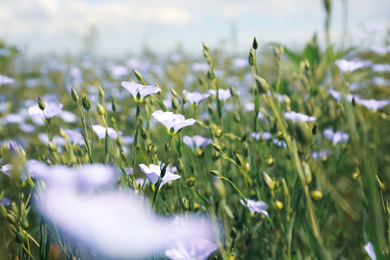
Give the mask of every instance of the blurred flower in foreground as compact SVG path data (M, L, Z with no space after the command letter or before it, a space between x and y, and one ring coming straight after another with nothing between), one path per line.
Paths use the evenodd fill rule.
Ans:
M181 227L177 230L168 228L172 218L161 218L150 213L150 207L146 205L142 205L142 200L135 196L129 194L116 192L93 195L82 195L62 190L49 190L44 194L42 202L39 206L42 213L64 231L79 241L84 243L106 256L111 258L128 259L140 259L155 254L162 254L168 246L177 241L190 241L194 238L201 238L213 240L212 226L211 222L204 218L188 216L186 225Z
M170 246L165 252L166 256L173 260L206 260L212 252L214 252L217 248L215 243L207 239L199 237L193 237L192 239L185 241L182 240L176 241L172 244ZM177 233L181 228L186 226L187 224L182 217L176 216L174 220L170 225L170 228L173 228Z
M190 147L192 149L204 148L206 146L212 143L213 140L208 138L205 138L199 135L196 135L192 137L186 135L184 136L183 137L183 143Z
M68 129L64 129L64 131L68 138L71 143L78 145L84 145L84 138L80 131L75 129L74 130Z
M317 151L312 152L312 157L315 161L316 160L327 157L329 155L329 151L325 150L322 151L318 152L315 152Z
M34 171L34 176L38 177L44 180L49 188L53 188L69 190L74 190L85 191L89 188L102 188L114 184L118 176L116 170L112 166L97 164L93 164L89 165L84 165L77 168L64 166L60 165L48 166L41 166L40 170Z
M155 86L146 86L139 84L136 83L123 81L121 84L121 85L131 93L134 99L137 103L139 103L143 102L144 98L152 94L158 93L158 92L162 90L159 87Z
M331 129L325 129L323 133L326 138L334 144L336 144L340 142L347 142L349 138L349 135L346 133L339 131L335 132Z
M317 120L317 118L312 116L308 116L304 114L292 111L290 112L285 112L284 117L285 115L285 118L290 120L294 122L298 121L299 120L303 122L306 122L313 121Z
M155 185L158 181L161 176L161 168L162 166L151 164L150 163L149 167L144 164L139 164L139 166L143 173L145 173L151 182ZM165 174L161 181L160 188L164 185L170 181L172 181L181 178L181 176L179 175L174 174L168 169L169 165L166 170Z
M175 135L180 130L184 127L192 125L197 121L193 119L185 119L184 115L179 114L175 114L171 112L164 112L161 110L159 110L152 113L152 116L158 121L166 127L170 135Z
M348 61L344 59L340 59L342 60L336 60L335 63L343 73L346 72L352 72L358 69L366 67L371 66L371 61L365 60L367 61L358 60L354 60Z
M0 85L14 84L15 83L15 79L7 77L7 76L0 75Z
M268 208L268 204L262 201L255 201L250 199L246 199L247 204L245 204L244 200L241 199L240 201L242 205L246 207L253 213L262 213L266 216L268 217L269 216L267 211L265 210Z
M371 259L371 260L375 260L377 259L376 256L374 249L374 248L371 242L368 242L364 247L365 250Z
M218 96L219 100L224 101L225 101L231 97L232 97L230 89L220 89L218 90ZM216 96L217 95L217 91L212 89L208 91L210 92L209 93L213 95L214 96Z
M196 92L189 92L185 90L183 90L183 94L186 95L187 100L192 104L190 105L196 106L200 104L200 102L209 97L211 95L208 93L203 93L203 94Z

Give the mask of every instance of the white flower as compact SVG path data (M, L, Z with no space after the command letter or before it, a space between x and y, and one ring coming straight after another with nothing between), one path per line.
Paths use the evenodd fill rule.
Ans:
M149 165L149 167L144 164L139 164L139 166L143 173L145 173L149 179L153 184L157 183L161 176L161 166L152 164ZM181 178L181 176L179 175L173 174L167 166L165 174L161 181L160 188L164 185L170 181L172 181Z
M164 112L160 110L157 111L153 112L152 116L158 121L166 127L169 133L169 134L174 135L180 130L184 127L192 125L197 121L193 119L185 119L184 115L179 114L175 114L171 112Z
M156 86L146 86L139 84L131 82L126 82L124 81L120 84L131 93L135 101L139 103L143 102L144 98L152 94L158 93L158 92L162 90Z

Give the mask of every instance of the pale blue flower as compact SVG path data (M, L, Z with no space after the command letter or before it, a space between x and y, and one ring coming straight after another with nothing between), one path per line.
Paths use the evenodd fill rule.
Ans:
M165 256L173 260L207 260L211 253L217 250L217 244L207 239L201 238L194 238L187 241L177 241L170 246L165 252Z
M71 112L67 111L62 111L59 115L59 116L64 122L69 123L73 123L77 122L77 118L78 118L76 115Z
M0 121L2 125L15 124L19 124L24 122L24 117L22 115L18 114L11 113L6 115L0 120Z
M355 100L357 104L359 104L367 108L368 109L376 111L390 104L390 100L378 100L372 99L366 100L358 98L355 99Z
M183 90L183 95L186 95L187 100L192 104L190 105L192 105L196 106L200 104L200 102L209 97L211 95L208 93L204 93L202 94L198 92L189 92L185 90Z
M39 108L38 104L31 106L28 110L30 116L34 118L35 117L40 119L47 118L45 119L50 119L56 116L62 112L62 107L64 106L60 103L56 104L52 102L45 102L45 108L43 111Z
M143 102L144 98L152 94L158 93L158 92L162 90L159 87L155 86L146 86L139 84L131 82L128 82L122 81L121 85L131 93L135 101L139 103L142 102Z
M342 60L336 60L335 63L339 68L341 71L342 72L352 72L358 69L370 66L372 64L371 61L365 60L367 61L358 60L354 60L348 61L344 59L340 59Z
M80 131L77 129L72 130L70 129L64 129L65 134L68 136L70 142L77 145L84 145L85 141L84 142L84 138Z
M98 125L93 125L93 127L92 127L94 132L99 138L100 139L105 139L106 135L106 131L107 129L107 133L109 137L113 139L117 139L118 137L118 135L114 128L109 127L106 129L106 127L96 124Z
M8 198L3 196L1 202L0 200L0 205L7 206L9 206L11 202L9 198L8 200Z
M184 127L192 125L197 121L193 119L185 119L184 115L179 114L175 114L171 112L164 112L161 110L159 110L152 113L152 116L158 121L166 127L169 133L169 134L173 135L175 134Z
M0 75L0 86L3 85L13 84L15 83L15 79L11 78L6 76Z
M269 140L272 136L270 132L253 132L249 135L253 138L257 140L260 140L262 138L264 140Z
M304 114L297 112L292 111L290 112L285 112L284 117L285 115L285 118L290 120L294 122L294 123L299 120L300 121L304 122L308 122L317 120L317 118L312 116L308 116Z
M315 160L317 160L321 158L326 157L329 155L329 151L325 150L318 152L316 151L312 152L312 158Z
M378 54L383 55L384 55L390 52L390 46L380 46L372 45L374 46L370 46L370 50Z
M144 164L139 164L139 166L143 173L145 173L149 179L154 185L157 183L161 176L161 170L162 170L160 165L150 164L151 165L147 166ZM165 174L165 175L162 179L160 184L160 188L164 185L170 181L172 181L181 178L181 176L179 175L174 174L168 170L168 168L167 167Z
M325 129L323 133L326 138L334 144L336 144L340 142L347 142L349 138L349 135L346 133L339 131L335 132L331 129Z
M174 218L160 217L150 212L150 205L146 204L144 200L135 195L123 191L117 192L90 194L69 191L62 189L48 189L38 203L39 208L41 213L56 224L56 226L93 250L101 254L101 258L120 259L144 259L156 254L163 254L168 247L178 241L190 241L197 237L212 240L214 236L212 222L208 219L190 215L186 216L187 224L176 229L169 226ZM123 225L123 220L133 225Z
M240 201L242 205L246 207L253 213L262 213L267 217L269 216L267 211L265 210L268 208L268 204L262 201L255 201L250 199L246 199L246 205L244 201L244 200L241 199Z
M373 84L379 86L390 86L390 80L385 79L381 77L373 77L372 80Z
M390 71L390 64L375 64L372 66L372 70L376 72L381 72L381 73Z
M192 149L204 148L206 146L212 143L213 140L208 138L205 138L199 135L195 135L192 137L186 135L184 136L183 137L183 143L190 147Z
M377 259L373 245L371 242L368 242L364 247L365 250L371 259L371 260L375 260Z
M225 101L232 97L230 89L219 89L218 91L218 96L219 100L224 101ZM216 96L217 95L217 91L212 89L208 91L210 92L209 93L213 95L214 96Z

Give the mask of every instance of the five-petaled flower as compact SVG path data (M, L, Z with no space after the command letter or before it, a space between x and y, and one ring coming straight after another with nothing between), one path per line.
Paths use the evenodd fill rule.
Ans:
M152 115L153 117L167 128L169 134L171 135L175 135L184 127L192 125L197 121L193 119L185 119L184 115L179 114L175 114L171 112L164 112L160 110L153 112Z
M244 200L241 199L240 201L242 205L246 206L252 213L262 213L266 216L268 217L269 216L267 211L266 210L268 206L269 205L262 201L255 201L250 199L246 199L246 205L244 201Z
M183 143L190 147L192 149L204 148L206 146L212 143L213 140L208 138L205 138L199 135L195 135L192 137L186 135L184 136L183 137Z
M139 84L136 83L123 81L121 84L121 85L131 93L134 99L137 103L141 103L143 102L145 97L149 96L149 95L158 93L158 92L162 90L159 87L155 86L146 86Z
M185 90L183 90L183 94L186 95L187 100L194 106L198 106L200 103L202 101L210 96L210 94L208 93L204 93L202 94L198 92L189 92Z
M149 167L144 164L139 164L139 166L143 173L145 173L149 179L154 185L160 180L161 176L161 170L162 170L160 165L150 164ZM161 179L160 188L164 185L170 181L172 181L181 178L181 176L176 174L173 174L167 166L166 171L164 177Z

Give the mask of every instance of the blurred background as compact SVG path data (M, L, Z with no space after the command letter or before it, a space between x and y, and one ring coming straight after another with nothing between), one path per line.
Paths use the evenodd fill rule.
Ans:
M126 0L0 0L0 39L25 49L27 55L59 54L76 56L87 49L95 55L102 57L121 58L125 55L136 55L146 50L159 54L166 54L180 51L190 54L201 54L202 47L201 43L205 42L211 46L232 55L240 55L248 52L250 42L255 35L261 45L271 42L280 42L292 48L300 48L317 32L320 45L325 45L325 31L324 26L326 18L325 0L216 0L212 1L200 0L193 1L179 0L146 0L140 1ZM337 0L331 1L330 10L331 21L329 29L331 40L338 47L355 45L366 46L385 38L389 27L390 1L386 0Z

